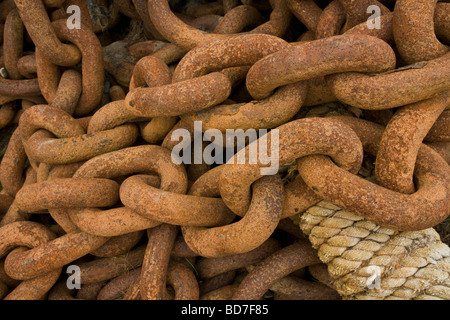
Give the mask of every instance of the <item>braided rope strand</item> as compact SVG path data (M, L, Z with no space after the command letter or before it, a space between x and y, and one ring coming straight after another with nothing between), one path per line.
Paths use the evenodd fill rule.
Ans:
M399 299L403 300L450 299L450 248L440 240L439 234L432 228L419 231L411 231L403 232L381 227L350 212L344 210L326 201L322 201L301 214L291 218L308 237L314 248L318 250L318 254L322 262L328 264L328 271L333 279L336 289L345 300L363 299Z

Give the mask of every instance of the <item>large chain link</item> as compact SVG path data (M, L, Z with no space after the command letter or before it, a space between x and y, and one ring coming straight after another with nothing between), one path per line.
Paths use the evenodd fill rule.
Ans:
M5 0L0 3L0 125L6 138L0 168L0 299L173 299L177 300L218 299L403 299L424 298L449 299L449 249L432 230L450 215L450 62L450 2L434 0L334 0L208 1L128 0ZM225 146L231 132L249 133L242 145ZM69 267L78 267L78 292L69 287ZM195 161L178 163L175 156L183 136L191 136L179 156ZM380 287L372 287L370 270L379 270ZM271 175L266 173L276 158L278 167ZM253 157L252 151L272 160ZM209 151L214 163L203 157Z

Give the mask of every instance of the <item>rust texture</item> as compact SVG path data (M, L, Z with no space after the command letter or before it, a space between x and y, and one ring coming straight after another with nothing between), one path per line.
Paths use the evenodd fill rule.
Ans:
M165 224L161 224L160 226L147 230L149 240L146 249L143 261L142 270L139 282L140 294L141 298L145 300L160 300L166 298L166 281L170 258L170 253L179 230L177 226Z
M334 0L324 8L318 20L315 32L315 39L321 39L339 35L342 27L346 20L346 13L343 6L339 0Z
M203 296L208 293L216 290L225 286L232 284L236 276L237 271L236 270L232 270L230 271L224 272L213 277L205 280L200 283L199 284L199 292L200 296Z
M340 165L347 170L357 172L361 164L363 153L359 138L349 128L338 123L330 119L300 119L286 124L277 128L279 131L279 165L282 166L302 157L312 154L328 154ZM250 205L250 188L253 182L262 177L260 167L265 165L259 164L248 164L248 158L246 158L247 165L240 165L226 164L220 177L220 193L224 202L237 214L243 216ZM270 141L269 132L267 140ZM246 157L248 157L248 152L246 152Z
M393 29L395 41L399 52L404 61L409 64L422 61L427 61L439 57L449 51L448 47L440 42L436 36L434 26L434 16L437 0L402 0L396 2L393 18L394 29Z
M368 20L371 14L367 12L370 5L374 5L381 9L381 15L391 12L380 2L375 0L337 0L340 2L346 13L346 21L343 27L343 32L344 32L358 24L364 22Z
M269 256L257 265L243 280L239 285L237 289L233 294L232 299L239 300L256 300L261 299L265 292L270 288L273 283L287 275L306 266L315 264L321 262L315 251L307 241L293 243L283 248Z
M285 50L281 50L260 60L251 67L246 79L247 88L254 99L261 99L267 97L275 88L291 83L331 74L354 71L367 73L372 72L378 73L394 69L396 59L393 49L385 42L377 38L369 36L352 34L332 37L304 43ZM290 62L286 66L286 61Z
M224 257L214 258L206 258L201 260L198 264L198 272L200 277L206 279L212 278L228 271L236 270L244 267L248 265L256 264L273 253L281 249L281 244L275 239L270 238L258 247L245 253L228 255Z
M304 24L310 31L315 32L320 19L322 13L322 9L312 0L303 1L295 0L286 0L287 4L289 8L298 20Z
M270 290L274 293L274 300L341 300L341 298L337 291L332 289L321 283L314 282L305 280L292 276L288 276L281 279L271 286Z
M320 195L330 199L350 211L358 212L362 216L366 216L370 220L382 226L390 227L402 230L422 230L440 223L448 216L449 196L449 167L443 158L431 148L422 144L418 151L415 169L415 174L418 181L418 189L413 194L402 194L375 184L360 177L352 175L346 171L340 169L324 156L311 156L297 160L300 174L307 184ZM370 122L349 117L342 117L338 119L351 126L363 141L364 148L369 153L376 156L383 131L382 127ZM340 191L338 196L336 192L337 188L325 182L331 176L339 177L340 181L345 182L349 189L345 192Z
M213 30L216 33L229 34L236 33L240 32L247 27L256 27L263 23L264 19L260 12L256 8L252 6L245 5L241 5L233 8L226 13L220 20Z
M199 286L196 278L192 269L184 264L176 261L170 261L167 272L167 282L175 291L174 300L198 300L200 295L199 290Z
M441 57L419 64L415 68L413 64L410 68L401 69L397 69L390 73L371 75L367 75L360 73L348 73L329 76L328 83L335 96L341 101L358 108L370 110L380 110L396 108L428 99L448 89L448 75L450 71L450 54L448 53Z
M142 268L137 268L130 271L126 272L110 281L104 286L101 289L98 293L96 297L97 300L115 300L119 298L123 297L127 290L139 277L142 271Z
M313 245L297 224L312 206L327 202L396 233L446 226L450 212L450 1L428 0L226 0L215 1L137 0L4 0L0 4L0 300L340 300L337 285ZM69 265L81 268L81 289L69 289ZM239 133L244 133L246 142L237 147ZM191 156L191 162L175 160L177 150L184 161ZM230 132L235 134L233 146L228 145ZM79 20L69 9L79 7ZM380 18L370 9L380 8Z
M79 62L81 58L81 53L75 46L63 43L59 40L47 14L46 13L46 8L41 0L23 1L18 0L14 1L27 31L35 44L39 46L45 54L47 59L58 65L65 66L72 66Z
M82 284L90 284L112 279L141 266L145 252L145 247L141 246L122 255L115 255L109 258L102 258L79 264L81 273L80 276Z
M376 161L375 174L378 183L386 188L403 193L413 193L416 189L413 180L414 170L419 149L426 135L442 112L450 105L450 90L435 98L408 105L397 111L391 119L384 132L380 143ZM406 132L409 128L410 133ZM397 146L406 146L401 148Z
M223 226L209 229L203 228L195 228L183 227L182 230L184 238L189 247L200 256L207 257L217 257L248 252L258 247L266 241L275 230L279 222L283 204L283 193L281 181L278 175L271 177L265 177L257 181L253 186L252 200L248 210L243 218L237 222Z
M234 215L220 199L178 194L170 190L172 188L162 189L158 189L147 184L147 177L142 175L136 175L126 179L121 185L120 196L122 203L143 216L154 220L175 225L192 226L218 226L230 223L233 219Z

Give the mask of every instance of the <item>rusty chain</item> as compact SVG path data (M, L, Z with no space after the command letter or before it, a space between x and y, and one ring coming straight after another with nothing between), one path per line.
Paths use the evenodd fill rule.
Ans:
M435 0L332 0L198 1L138 0L4 0L0 5L0 127L4 144L0 168L0 300L115 300L217 300L264 299L287 300L418 297L450 299L448 283L450 249L430 231L450 216L450 2ZM438 266L443 278L414 295L355 285L351 276L366 276L367 261L347 241L368 241L356 231L356 224L369 225L375 238L385 232L386 249L399 238L424 239L420 245L441 252ZM351 271L348 276L339 274L339 260ZM434 286L443 286L448 294L434 293ZM354 286L358 293L347 293Z

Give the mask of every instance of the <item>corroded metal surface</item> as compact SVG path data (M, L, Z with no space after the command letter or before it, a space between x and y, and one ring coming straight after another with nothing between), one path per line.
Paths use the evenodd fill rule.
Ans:
M400 54L404 61L410 64L421 61L425 61L437 58L449 51L448 47L439 41L436 36L434 28L434 16L437 0L402 0L396 2L393 19L394 29L393 29L395 41Z
M298 158L313 154L328 154L339 164L344 168L356 173L360 166L362 159L362 147L358 138L349 128L329 119L317 119L302 119L290 122L277 128L279 132L279 164L282 166L291 162ZM220 177L220 193L224 202L237 214L243 216L248 208L250 203L250 187L252 183L262 177L260 169L263 164L249 164L247 157L246 165L238 164L226 164ZM270 141L270 132L266 140Z
M338 267L321 263L324 252L313 249L314 235L305 236L296 224L304 212L325 200L354 213L356 218L401 232L405 230L418 231L439 225L450 214L450 99L450 21L449 1L427 0L320 0L213 1L135 0L5 0L0 3L0 124L2 135L0 179L0 300L115 300L165 300L258 299L288 300L341 299L329 270ZM69 266L79 267L81 290L69 289ZM241 146L222 145L231 133L238 141L240 132L248 136ZM184 144L190 148L181 149L182 164L173 155ZM318 229L330 230L325 218ZM71 13L70 8L79 8L80 16ZM214 163L205 159L214 154ZM347 222L334 216L340 225Z
M418 181L418 188L414 194L402 194L378 185L340 169L324 156L310 156L298 160L299 171L301 176L310 187L314 186L313 190L320 195L332 199L350 211L354 211L383 226L388 226L403 230L421 230L439 223L448 216L449 200L449 167L443 158L432 149L422 144L418 152L415 169L415 174ZM379 147L379 143L382 138L383 130L380 126L370 122L349 117L340 117L339 120L351 126L363 142L365 151L376 156ZM343 192L334 186L330 185L327 181L329 175L337 175L339 180L346 183L347 192Z
M239 300L255 300L260 299L273 283L287 275L306 266L316 264L320 261L314 250L307 241L303 241L292 244L272 254L256 266L243 280L232 296L232 299Z

